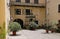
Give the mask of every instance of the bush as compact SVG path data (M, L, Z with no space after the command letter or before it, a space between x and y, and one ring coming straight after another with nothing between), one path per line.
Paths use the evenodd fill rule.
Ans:
M41 28L44 29L48 28L47 27L47 26L42 24Z
M44 29L49 30L51 29L51 26L45 26L47 27Z
M30 22L29 27L28 25L28 29L35 29L40 26L34 22Z
M38 26L37 29L42 29L42 27L40 26Z
M56 32L60 33L60 23L58 23L57 26L58 30L57 28Z
M8 27L10 30L11 31L16 31L21 30L21 25L20 24L16 22L11 22L13 23L10 23Z
M60 29L58 29L60 28L56 29L56 32L60 33Z

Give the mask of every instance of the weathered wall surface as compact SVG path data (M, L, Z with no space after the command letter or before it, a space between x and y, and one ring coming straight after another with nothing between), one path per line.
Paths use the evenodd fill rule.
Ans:
M47 14L49 21L49 23L58 23L58 20L60 20L60 13L58 11L58 5L60 4L60 0L49 0L47 3L48 12L48 16Z

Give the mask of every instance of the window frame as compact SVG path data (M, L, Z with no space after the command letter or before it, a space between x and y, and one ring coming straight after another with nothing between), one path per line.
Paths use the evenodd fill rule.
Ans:
M38 4L39 2L39 0L34 0L34 4Z
M32 15L31 14L31 9L25 9L25 15ZM26 11L27 10L29 11ZM29 14L27 14L27 13L28 13Z
M21 0L16 0L16 2L21 2Z
M60 3L58 6L58 11L60 14Z
M21 15L21 9L15 9L15 14L17 15Z
M30 3L30 0L25 0L25 3Z

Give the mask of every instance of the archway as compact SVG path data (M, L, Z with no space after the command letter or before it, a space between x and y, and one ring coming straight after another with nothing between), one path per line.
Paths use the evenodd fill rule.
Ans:
M23 20L19 19L16 19L12 22L18 22L21 26L23 29Z

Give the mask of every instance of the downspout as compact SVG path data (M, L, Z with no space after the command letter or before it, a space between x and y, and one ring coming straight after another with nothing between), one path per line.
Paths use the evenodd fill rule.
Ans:
M47 9L46 5L48 4L46 2L48 1L45 0L45 25L47 25L47 18L46 14L47 13L46 10L47 12L46 8Z
M47 4L48 0L45 0L45 23L47 27L49 25L48 18L48 9Z

